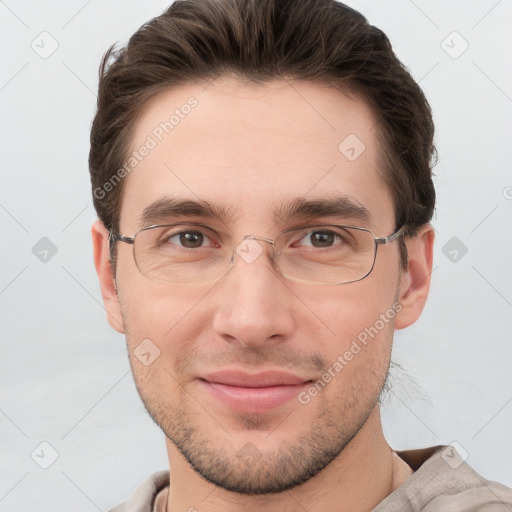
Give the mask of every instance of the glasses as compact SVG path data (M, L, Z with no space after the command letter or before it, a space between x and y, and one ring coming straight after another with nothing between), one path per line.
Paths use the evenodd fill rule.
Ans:
M159 281L173 283L207 283L221 278L232 268L237 254L247 263L255 261L263 251L263 246L257 242L267 242L272 248L271 258L275 267L284 277L294 281L315 284L346 284L362 280L372 272L375 263L378 245L391 243L404 235L406 225L389 236L376 237L366 228L342 225L317 225L287 229L279 234L274 240L252 235L245 235L236 247L219 244L220 235L212 228L198 223L178 223L165 225L154 225L138 230L133 237L110 233L109 240L111 246L118 241L133 245L135 263L141 273L148 278Z

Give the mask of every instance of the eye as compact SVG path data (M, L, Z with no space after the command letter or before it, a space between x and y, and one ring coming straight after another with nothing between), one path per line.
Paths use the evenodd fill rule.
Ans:
M341 235L335 232L330 230L323 230L310 231L303 236L299 241L301 246L308 246L316 248L328 248L334 245L336 241L342 244L346 241Z
M200 231L196 230L186 230L188 231L183 231L173 234L168 234L163 237L162 243L165 244L177 245L177 246L188 249L194 249L203 247L203 243L206 241L210 241L210 246L212 245L211 240L204 234Z

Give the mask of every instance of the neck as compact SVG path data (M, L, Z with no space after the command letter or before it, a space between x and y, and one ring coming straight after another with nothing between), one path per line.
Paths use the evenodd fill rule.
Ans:
M411 475L412 471L391 449L384 438L381 425L379 409L377 404L362 428L337 457L319 473L303 484L284 492L268 495L244 495L224 490L206 481L195 472L170 440L166 439L170 466L171 482L167 504L167 512L198 509L202 512L257 512L266 511L293 512L300 508L313 512L332 510L359 512L370 511L399 486Z

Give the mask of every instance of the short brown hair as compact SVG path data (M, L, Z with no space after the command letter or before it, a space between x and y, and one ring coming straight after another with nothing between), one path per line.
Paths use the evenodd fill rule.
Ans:
M105 184L112 182L130 152L129 141L133 126L148 100L164 89L189 82L207 81L230 74L255 83L284 77L302 80L319 80L344 90L360 94L370 105L379 123L379 136L384 155L384 176L394 199L396 228L406 224L408 235L414 235L417 229L431 220L436 202L431 167L435 163L434 128L430 107L421 89L395 55L389 40L381 30L371 25L360 13L335 0L176 0L165 12L142 26L123 48L110 47L102 59L96 115L91 128L89 163L95 208L100 219L109 231L117 233L124 180L106 190ZM405 244L401 243L401 265L408 263Z

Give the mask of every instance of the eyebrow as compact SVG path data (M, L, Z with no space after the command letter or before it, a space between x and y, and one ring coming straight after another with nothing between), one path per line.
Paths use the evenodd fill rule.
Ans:
M365 206L346 195L336 195L326 198L307 200L303 197L296 198L283 204L275 205L273 212L273 222L278 225L283 225L293 221L302 221L311 220L318 217L336 217L344 219L352 219L369 223L373 217ZM199 217L219 220L224 224L229 225L239 210L238 208L228 208L222 205L216 205L204 200L195 200L166 196L157 200L144 209L139 218L139 228L168 221L176 217L183 218Z
M211 218L219 220L225 224L229 224L238 210L234 209L229 209L223 206L214 205L204 200L196 200L177 198L167 196L157 200L144 209L139 218L139 228L146 227L164 221L166 221L174 217L194 217Z
M278 206L274 210L273 215L273 219L276 224L285 224L297 220L309 220L319 217L336 217L344 219L352 219L368 223L372 220L371 214L367 208L357 201L346 195L336 195L326 198L307 200L303 197L296 198L289 202Z

